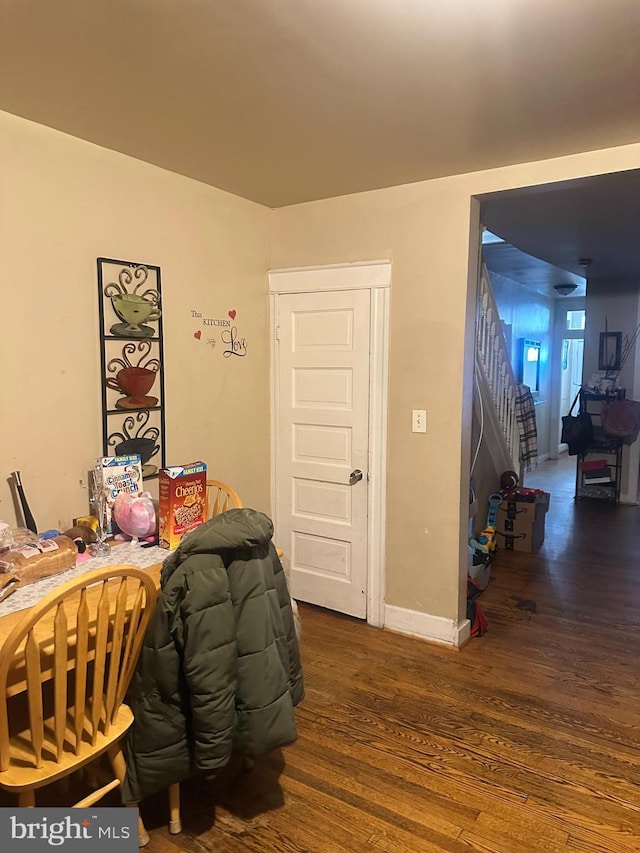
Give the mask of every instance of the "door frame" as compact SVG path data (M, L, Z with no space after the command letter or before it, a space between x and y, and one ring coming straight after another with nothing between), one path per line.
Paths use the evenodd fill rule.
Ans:
M566 312L570 310L586 310L586 297L559 297L555 298L552 332L552 354L550 360L551 369L549 443L549 458L554 459L560 458L561 416L568 414L561 409L561 364L562 344L563 338L580 338L585 339L585 330L567 330L566 325Z
M389 325L389 315L391 276L391 260L377 261L269 270L270 329L270 404L271 458L271 505L274 510L274 525L278 528L276 489L278 477L276 450L276 417L279 399L276 344L277 328L277 301L280 294L368 289L372 300L370 304L369 411L367 562L367 623L377 627L384 626L385 593L386 462L387 436Z

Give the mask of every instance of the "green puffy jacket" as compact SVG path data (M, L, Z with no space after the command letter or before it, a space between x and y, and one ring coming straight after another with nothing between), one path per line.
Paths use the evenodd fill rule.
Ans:
M122 794L124 803L135 802L198 771L211 775L228 762L233 749L254 757L296 740L294 707L304 696L303 678L289 595L283 569L271 539L274 525L265 514L249 509L233 509L206 522L184 537L178 548L164 562L161 575L161 592L144 641L128 700L136 717L127 740L127 774Z

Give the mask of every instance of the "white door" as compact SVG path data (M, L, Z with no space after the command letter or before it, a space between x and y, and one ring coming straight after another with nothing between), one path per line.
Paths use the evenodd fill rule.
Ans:
M367 616L367 589L369 392L370 291L366 289L278 295L276 304L278 335L276 346L278 401L276 416L276 463L277 539L290 563L291 592L294 598L362 618Z
M562 355L561 404L561 417L569 413L570 408L582 384L584 345L584 339L566 338L562 342ZM577 401L572 414L577 414L579 405ZM562 420L559 427L562 431Z

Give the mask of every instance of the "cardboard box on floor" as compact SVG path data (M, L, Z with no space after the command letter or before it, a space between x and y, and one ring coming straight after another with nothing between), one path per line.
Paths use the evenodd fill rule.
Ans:
M498 509L497 524L497 530L499 542L505 550L513 550L522 552L533 553L537 552L544 542L545 530L545 517L549 507L550 499L550 493L543 493L535 496L535 501L506 499Z

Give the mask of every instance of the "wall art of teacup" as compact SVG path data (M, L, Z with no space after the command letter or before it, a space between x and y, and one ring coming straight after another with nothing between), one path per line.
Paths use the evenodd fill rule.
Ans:
M150 476L157 472L157 467L149 464L151 459L160 451L160 445L156 443L160 432L158 427L148 427L149 412L136 414L136 416L130 415L125 418L122 425L122 432L115 432L110 435L108 441L109 446L114 446L117 455L135 454L140 454L143 476Z
M154 333L154 329L145 323L156 321L160 318L161 312L159 308L160 294L156 289L148 288L139 295L138 290L143 287L148 277L148 269L142 265L134 268L124 268L120 271L117 282L109 282L104 289L104 295L110 299L115 313L121 322L111 327L111 334L123 337L151 337ZM136 283L131 293L127 289L135 280Z
M107 368L109 372L115 373L115 377L111 376L105 378L105 385L109 388L125 395L116 402L116 408L126 409L150 408L158 404L158 397L149 396L149 392L154 384L160 364L158 358L147 358L152 348L151 341L145 339L137 344L130 342L123 347L122 356L111 359L108 363ZM137 351L139 355L137 362L133 363L130 358Z

